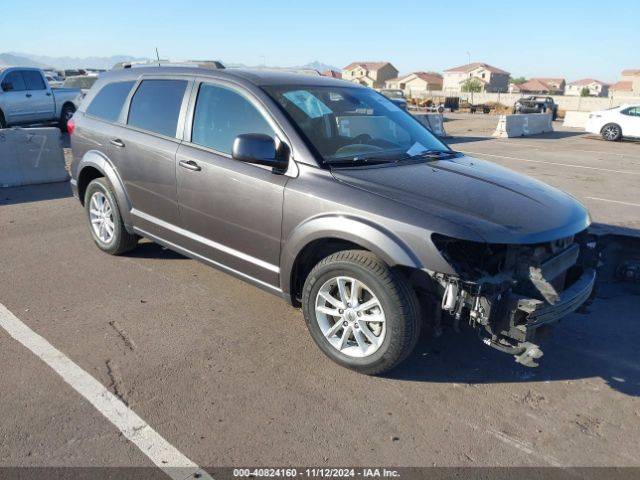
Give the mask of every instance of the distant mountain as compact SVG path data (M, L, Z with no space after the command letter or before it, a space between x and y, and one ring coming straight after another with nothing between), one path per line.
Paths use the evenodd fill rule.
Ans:
M22 63L12 63L18 66L37 66L41 67L46 66L61 69L94 68L97 69L111 69L115 63L148 60L147 58L128 56L130 55L116 55L108 57L100 57L96 56L90 57L54 57L11 52L10 54L0 54L0 63L3 55L9 55L19 59L23 59ZM24 61L34 63L38 65L26 65Z
M6 53L0 53L0 65L10 66L31 67L42 68L46 68L51 66L45 63L42 63L18 54Z
M335 71L340 72L343 70L341 69L333 66L319 61L313 61L302 66L302 68L305 68L314 69L320 72L323 72L327 70L331 70Z
M0 53L0 65L7 65L29 67L65 69L90 68L101 69L111 69L116 63L149 60L148 58L136 57L125 55L116 55L108 57L71 57L67 56L61 57L55 57L12 52L7 53ZM314 61L304 65L290 68L301 68L314 69L320 72L328 70L341 71L341 69L319 61ZM238 68L245 68L248 66L241 63L223 62L227 67ZM287 68L285 67L274 67L277 68Z

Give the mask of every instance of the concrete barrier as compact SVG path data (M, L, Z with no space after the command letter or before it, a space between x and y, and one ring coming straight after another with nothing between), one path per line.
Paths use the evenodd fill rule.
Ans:
M6 187L68 181L69 175L65 167L61 133L58 128L47 127L45 128L13 128L0 130L0 187Z
M553 131L552 114L517 114L513 115L500 115L497 126L493 136L495 137L506 138L526 136L534 135Z
M444 119L442 114L438 113L412 113L418 121L424 125L433 133L440 138L444 138L448 137L444 128Z
M585 129L589 116L590 112L574 111L566 111L564 119L563 126L568 127L573 127L578 128Z

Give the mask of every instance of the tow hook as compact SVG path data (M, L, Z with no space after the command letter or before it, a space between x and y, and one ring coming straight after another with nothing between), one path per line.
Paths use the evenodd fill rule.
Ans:
M535 367L539 366L536 360L543 356L543 354L538 345L528 342L521 343L516 346L508 346L491 339L491 338L482 336L479 331L479 335L483 343L504 353L508 353L514 355L515 362L527 367Z
M519 363L527 367L537 367L538 363L534 361L543 356L543 353L538 346L534 344L529 342L521 343L521 347L524 347L524 351L520 354L514 356L516 363Z

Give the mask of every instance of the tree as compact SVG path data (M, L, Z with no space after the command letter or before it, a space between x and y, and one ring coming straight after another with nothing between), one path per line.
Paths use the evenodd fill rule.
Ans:
M511 77L510 75L509 79L509 83L519 85L524 83L528 80L524 77Z
M580 94L580 96L583 97L587 97L591 95L590 89L586 86L585 86L581 89Z
M469 78L463 83L461 88L463 93L464 92L481 92L483 88L483 83L479 80L476 78Z

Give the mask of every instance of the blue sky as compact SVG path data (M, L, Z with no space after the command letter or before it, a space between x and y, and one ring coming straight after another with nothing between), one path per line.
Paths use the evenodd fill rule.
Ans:
M441 70L467 63L469 51L472 61L482 61L507 70L516 76L560 76L571 80L588 77L615 82L623 68L640 68L640 0L535 1L519 2L428 0L383 1L325 0L233 0L219 1L165 0L51 1L32 0L4 2L0 16L0 50L54 56L109 56L117 54L151 57L157 45L163 58L217 58L230 62L287 66L304 64L316 60L342 67L354 60L389 60L403 73L419 70Z

